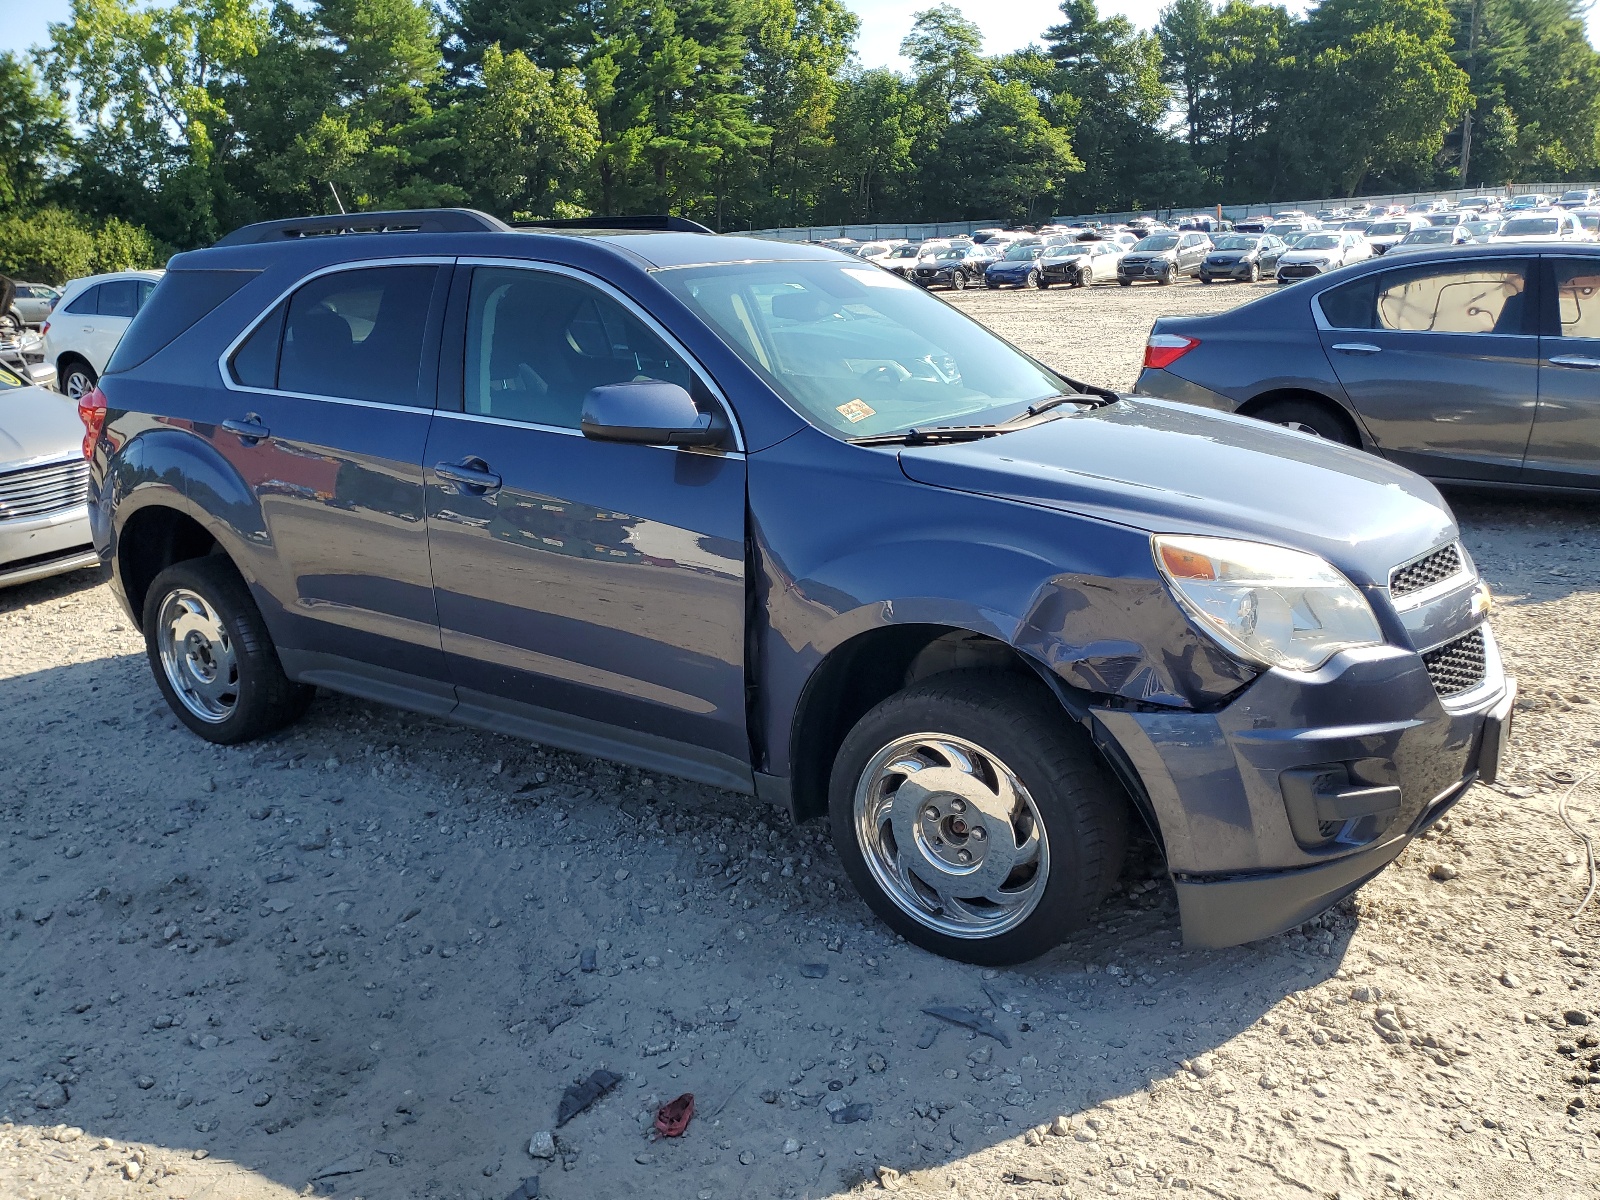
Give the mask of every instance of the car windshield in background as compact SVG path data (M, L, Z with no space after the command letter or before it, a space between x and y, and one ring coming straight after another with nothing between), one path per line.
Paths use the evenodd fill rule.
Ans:
M1497 232L1500 227L1500 223L1497 219L1465 222L1462 227L1473 237L1485 236Z
M992 423L1014 416L1027 404L1073 392L1067 384L976 323L927 292L877 268L842 263L785 261L674 268L658 271L654 277L691 308L796 410L819 428L844 438L946 424Z
M1452 228L1439 227L1414 231L1402 240L1402 244L1411 245L1444 244L1452 242L1455 236Z
M1215 241L1213 248L1219 251L1248 251L1256 249L1261 239L1254 236L1224 236Z
M1409 222L1395 221L1385 221L1372 224L1367 231L1368 236L1390 236L1409 233L1413 227Z
M913 245L897 247L891 254L890 257L897 258L914 258L918 256L920 252L920 247Z
M1555 217L1524 217L1506 221L1498 232L1503 236L1533 236L1557 234L1560 230L1560 219Z
M1179 240L1177 236L1168 234L1147 236L1136 243L1131 249L1136 252L1163 252L1175 248Z
M1300 240L1296 246L1296 250L1316 250L1335 249L1339 247L1341 239L1339 234L1311 234Z
M1009 261L1021 261L1037 258L1044 248L1041 244L1016 244L1011 246L1006 250L1004 258Z
M950 248L940 251L934 255L935 259L941 261L950 261L959 260L967 256L970 251L969 248Z

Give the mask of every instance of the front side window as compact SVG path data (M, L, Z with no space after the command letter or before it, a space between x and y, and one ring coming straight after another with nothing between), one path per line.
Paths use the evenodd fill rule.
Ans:
M655 277L684 302L796 411L820 429L842 438L900 431L914 426L1006 419L1029 403L1071 392L1067 384L953 308L891 274L863 267L821 262L781 261L676 268L657 272Z
M1491 261L1435 265L1384 274L1376 295L1376 327L1380 329L1435 332L1516 334L1522 332L1526 278L1521 262Z
M1555 281L1561 336L1576 338L1600 338L1600 259L1562 259L1554 261Z
M700 389L684 357L616 300L591 285L560 275L528 269L479 267L474 273L469 300L463 402L466 413L540 425L578 429L585 395L597 386L647 379L675 383L693 393ZM842 267L891 281L897 278L872 266Z
M381 266L337 272L309 281L290 298L283 329L276 387L288 392L418 407L429 406L419 393L422 348L437 266Z

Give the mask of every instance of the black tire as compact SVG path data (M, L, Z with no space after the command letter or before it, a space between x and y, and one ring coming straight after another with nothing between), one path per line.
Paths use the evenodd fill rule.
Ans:
M1251 262L1248 275L1248 282L1253 284L1259 281L1261 274L1260 266L1258 262Z
M79 399L97 386L98 380L97 374L87 362L77 357L68 357L59 369L58 388L63 394L74 400Z
M1031 960L1057 946L1071 931L1084 925L1120 875L1128 832L1127 802L1115 781L1105 771L1088 740L1040 683L1027 675L987 671L955 671L934 676L883 701L867 713L847 735L835 759L830 784L830 817L835 845L857 891L889 926L913 943L936 954L970 963L999 966ZM875 758L899 740L929 733L965 740L1003 764L1027 790L1042 825L1049 866L1031 911L1015 925L986 936L959 936L937 930L903 909L876 879L857 831L855 816L856 791Z
M1118 282L1121 287L1127 288L1132 286L1132 281L1130 280L1119 278Z
M951 285L954 290L965 290L968 285L968 278L962 271L954 271L951 277Z
M1035 269L1030 271L1026 277L1024 282L1024 286L1030 289L1038 289L1041 285L1042 280L1039 272Z
M1360 442L1347 420L1327 402L1306 398L1286 398L1270 402L1249 414L1260 420L1297 429L1339 444L1359 448Z
M223 556L212 556L178 563L159 573L146 594L142 622L149 661L159 689L176 716L197 735L216 744L230 745L254 740L292 723L304 713L316 689L288 680L258 609L233 564ZM231 703L220 706L232 710L217 719L202 719L180 698L163 662L160 626L168 600L183 592L201 598L219 620L233 661Z
M1159 280L1160 285L1165 286L1170 286L1176 283L1178 274L1177 269L1175 264L1169 264Z
M998 290L1000 286L998 282L985 278L985 287L989 290Z
M1214 282L1213 278L1206 274L1202 273L1199 276L1199 282L1205 285L1210 285Z
M4 313L0 313L0 336L10 337L21 333L25 327L25 323L19 313L13 309Z

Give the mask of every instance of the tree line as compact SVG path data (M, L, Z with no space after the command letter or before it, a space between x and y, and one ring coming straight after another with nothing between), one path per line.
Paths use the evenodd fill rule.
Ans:
M724 230L801 224L983 218L1035 223L1053 215L1595 176L1600 155L1600 58L1585 37L1582 0L1323 0L1303 15L1251 0L1173 0L1152 31L1099 12L1093 0L1063 0L1060 19L1023 50L985 57L979 29L950 4L919 12L901 47L910 70L864 69L852 55L858 18L837 0L320 0L77 0L32 59L0 54L0 259L48 256L63 238L94 268L165 247L195 247L253 219L353 209L469 204L508 218L672 211Z

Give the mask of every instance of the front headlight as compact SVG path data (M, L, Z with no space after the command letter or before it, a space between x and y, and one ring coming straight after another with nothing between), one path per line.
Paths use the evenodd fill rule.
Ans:
M1368 601L1338 570L1316 555L1273 545L1212 537L1155 535L1152 542L1157 566L1182 605L1201 627L1225 647L1251 661L1294 671L1314 671L1339 650L1382 643L1382 634Z

